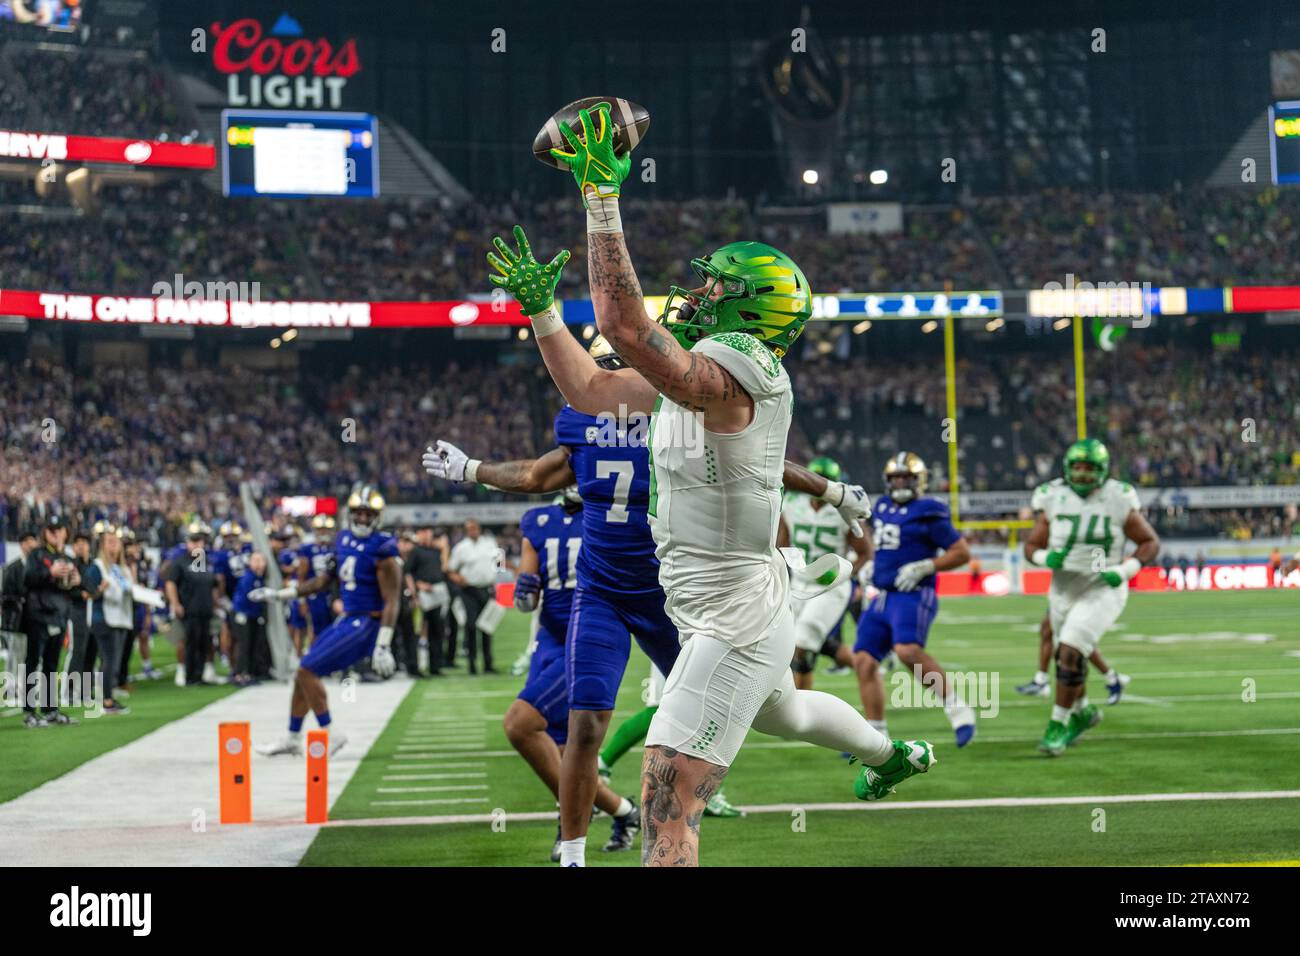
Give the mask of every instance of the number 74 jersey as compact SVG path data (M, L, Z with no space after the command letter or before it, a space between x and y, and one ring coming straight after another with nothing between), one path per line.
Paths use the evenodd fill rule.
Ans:
M1076 575L1086 575L1090 581L1102 570L1122 561L1125 544L1124 524L1129 514L1140 507L1139 497L1131 484L1109 479L1086 498L1080 496L1060 477L1037 487L1032 496L1032 507L1035 512L1042 512L1049 522L1049 551L1065 551L1063 570L1056 572L1064 586Z

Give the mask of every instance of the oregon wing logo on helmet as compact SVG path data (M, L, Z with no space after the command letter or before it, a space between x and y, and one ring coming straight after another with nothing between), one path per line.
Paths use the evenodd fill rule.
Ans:
M790 257L765 243L741 241L724 245L705 259L692 259L691 266L704 282L703 292L695 293L678 286L670 287L669 295L659 319L686 349L704 337L731 331L745 331L763 341L778 358L782 358L801 333L811 314L811 293L804 273Z
M359 482L354 485L347 501L351 530L356 536L364 537L370 534L378 525L385 504L385 500L377 487L368 483ZM368 513L372 515L363 521L358 518Z
M1064 476L1067 483L1080 497L1085 497L1105 482L1109 474L1110 456L1107 448L1100 440L1088 438L1077 441L1070 445L1065 454L1063 461Z
M890 458L883 471L884 487L890 498L898 504L910 501L925 494L928 484L928 470L919 456L910 452L899 452ZM912 480L895 488L893 477L905 477Z

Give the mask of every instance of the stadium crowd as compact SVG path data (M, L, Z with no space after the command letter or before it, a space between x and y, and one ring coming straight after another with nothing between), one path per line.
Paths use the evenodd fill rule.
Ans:
M443 437L480 458L521 458L539 454L551 445L550 421L560 399L537 363L501 368L471 361L433 365L413 359L403 367L378 369L373 359L330 371L308 362L299 370L268 370L234 364L176 369L100 364L89 374L71 374L42 359L14 363L0 386L0 534L9 536L53 510L76 515L87 524L100 517L133 526L156 542L170 540L194 514L214 522L239 513L238 485L247 480L265 495L341 495L360 474L378 482L394 503L454 494L457 501L500 497L482 488L431 487L417 461L422 444ZM1112 448L1114 474L1141 487L1300 483L1300 363L1290 354L1220 353L1197 362L1176 347L1124 347L1093 370L1088 409L1094 432ZM838 457L854 478L874 490L880 463L897 448L913 448L928 461L933 491L948 489L944 383L929 362L844 360L806 348L803 358L790 360L797 400L791 454ZM958 388L961 486L974 491L1028 489L1058 473L1060 451L1074 435L1072 373L1067 359L1031 352L961 362ZM1215 512L1217 533L1259 535L1272 519L1263 514ZM380 381L401 382L398 388L376 387Z
M739 237L757 237L788 252L803 265L819 292L888 291L1038 287L1073 274L1079 281L1150 282L1195 286L1292 281L1289 251L1300 244L1300 193L1202 189L1155 195L1100 195L1069 190L974 201L973 208L907 208L901 233L836 235L828 231L823 217L777 218L737 200L627 200L622 214L645 293L664 294L670 285L694 282L686 260ZM508 236L515 222L524 225L541 257L567 247L574 254L560 284L559 296L586 296L586 246L581 211L562 201L474 201L456 207L446 200L392 198L368 202L227 200L193 180L157 188L113 187L101 193L102 214L76 218L76 229L62 216L17 215L3 207L36 201L29 186L9 185L0 194L0 264L9 285L22 288L146 295L177 272L200 282L258 282L261 298L418 301L456 298L489 292L485 256L492 235Z

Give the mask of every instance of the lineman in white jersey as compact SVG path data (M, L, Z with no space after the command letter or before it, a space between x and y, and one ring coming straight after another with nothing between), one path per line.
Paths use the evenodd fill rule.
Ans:
M869 537L853 535L834 509L807 495L792 493L786 495L782 510L777 540L778 547L793 546L802 552L806 563L811 564L829 554L852 553L853 575L857 574L871 558ZM805 600L792 599L792 612L794 616L796 652L792 666L796 688L808 689L812 686L813 670L818 653L822 651L847 666L853 666L853 652L838 640L828 646L829 635L843 619L850 600L853 582L851 576L838 581L830 588ZM841 472L839 464L828 457L817 457L809 463L809 470L830 480L839 480Z
M1127 602L1128 584L1144 564L1152 563L1160 550L1157 535L1140 513L1139 498L1131 485L1108 478L1110 463L1108 449L1097 439L1084 439L1069 446L1064 459L1065 476L1038 486L1031 499L1037 522L1025 542L1025 555L1031 564L1053 569L1049 598L1049 616L1056 647L1056 686L1053 713L1038 749L1055 757L1102 718L1101 710L1088 703L1086 691L1087 664L1105 631L1117 620ZM1131 557L1123 557L1126 539L1138 545Z
M832 695L794 689L789 668L794 645L789 599L792 585L802 597L833 584L851 568L838 554L793 574L775 545L793 395L781 360L811 314L810 288L800 269L783 253L758 242L733 242L692 263L704 285L692 290L672 287L659 323L649 318L623 236L617 196L631 165L630 154L616 155L608 107L580 111L582 136L560 123L568 149L551 152L574 172L588 212L589 284L598 328L629 368L601 370L561 322L550 301L565 253L543 266L533 256L520 229L514 253L499 240L496 284L511 291L529 317L548 370L571 406L590 414L652 411L649 440L652 467L649 512L669 615L678 627L682 648L649 729L643 772L643 864L697 865L700 819L750 727L855 754L865 763L854 790L865 800L886 796L898 782L933 765L933 752L926 742L892 742L870 726L850 704ZM851 492L861 505L866 495L860 488L839 492L838 508ZM821 495L830 483L814 474L810 493Z

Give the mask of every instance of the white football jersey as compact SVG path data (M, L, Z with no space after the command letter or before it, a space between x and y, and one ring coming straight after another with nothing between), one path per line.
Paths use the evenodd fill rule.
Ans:
M788 375L774 354L752 336L738 332L720 334L697 341L692 351L711 357L732 374L755 402L751 424L736 434L717 434L704 430L701 417L661 395L650 425L651 477L649 519L660 564L660 581L668 596L667 608L683 631L704 630L743 644L738 631L757 632L788 599L789 574L774 542L781 510L785 451L793 410L793 395Z
M1054 573L1053 586L1067 586L1093 582L1100 571L1122 562L1126 540L1123 527L1130 513L1141 508L1137 493L1130 484L1107 478L1101 487L1085 498L1079 496L1061 477L1038 486L1031 497L1034 512L1042 512L1049 521L1049 551L1064 550L1066 554L1063 569Z
M796 493L787 496L781 513L789 529L791 546L803 551L806 561L810 564L826 554L845 554L847 527L835 508L823 502L820 508L814 508L814 499L808 495Z

